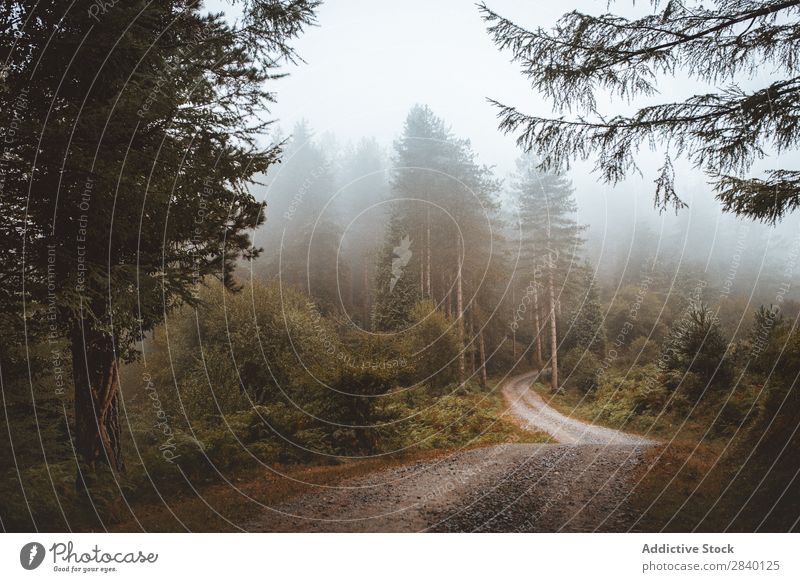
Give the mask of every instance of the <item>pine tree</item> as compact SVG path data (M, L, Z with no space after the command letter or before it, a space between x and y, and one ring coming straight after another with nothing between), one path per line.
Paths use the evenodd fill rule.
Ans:
M725 210L774 224L800 205L800 171L776 168L762 178L747 176L754 162L770 151L780 154L800 145L800 124L796 112L800 104L797 49L799 2L795 0L713 0L709 2L668 0L653 2L653 13L635 20L612 14L592 16L575 11L563 15L553 30L523 28L481 4L480 11L498 48L511 51L513 60L521 64L524 76L560 111L575 111L576 117L538 117L498 103L502 130L517 133L519 145L541 157L543 168L558 171L568 168L571 160L596 156L596 166L605 181L614 184L639 170L635 156L642 147L657 143L665 147L664 162L656 178L655 202L660 208L685 206L674 187L673 158L681 155L708 175ZM678 102L643 107L630 116L602 114L598 106L598 92L603 90L629 101L658 94L659 78L684 70L691 79L725 88ZM770 70L777 78L753 92L740 87L737 80L758 70Z
M398 217L393 217L388 227L385 242L379 254L375 270L374 292L375 296L372 312L372 329L378 331L398 331L403 329L409 324L413 307L420 297L419 289L412 269L414 256L417 251L415 243L410 237Z
M558 390L558 324L560 295L564 291L570 272L576 269L576 254L582 241L579 235L581 230L575 220L576 207L571 184L564 176L541 171L532 156L524 156L517 161L517 172L512 183L512 193L518 206L520 241L520 268L527 276L536 293L537 303L540 296L545 304L542 326L547 326L550 348L551 387Z
M392 183L393 194L398 200L395 217L414 242L416 250L411 266L420 296L430 298L439 306L445 307L452 318L463 348L457 357L461 382L466 379L466 354L477 348L479 337L468 333L467 318L472 318L471 309L478 309L478 302L487 298L480 291L492 266L493 222L497 207L494 197L499 185L488 168L479 164L469 142L453 136L443 121L427 107L418 105L412 108L407 117L402 136L395 145L395 172ZM489 305L485 305L487 314L493 311Z
M333 163L329 156L317 142L311 129L304 120L296 124L286 145L282 162L267 175L268 187L265 195L267 206L265 226L257 233L256 241L270 248L281 248L261 270L266 276L279 278L282 284L296 288L316 299L326 314L340 303L337 280L347 280L346 265L340 262L338 253L342 235L337 208L332 204L336 190Z
M601 359L606 356L606 336L604 324L604 318L593 274L590 265L586 264L584 268L583 287L585 291L581 298L581 305L577 311L570 327L576 346L584 350L590 351Z
M278 148L262 148L255 143L269 122L259 120L274 97L264 88L283 58L294 58L287 42L313 21L314 0L248 1L239 24L229 24L221 14L207 14L200 5L179 1L118 3L100 14L94 1L78 0L69 6L28 1L4 2L0 37L7 52L0 90L2 125L5 129L4 181L0 209L5 221L3 277L18 281L1 309L13 308L21 301L53 307L50 333L69 342L72 355L75 405L75 450L89 469L100 463L122 470L118 362L136 357L135 344L180 303L196 304L196 290L206 276L215 276L234 289L232 274L237 258L257 255L246 233L261 221L261 206L246 190L254 174L265 171L279 156Z
M410 236L416 241L417 251L413 268L419 287L420 294L428 296L439 295L434 290L435 283L432 279L432 262L456 264L458 254L453 245L452 226L443 230L431 227L433 223L442 224L443 201L449 190L453 188L453 179L450 171L450 163L456 154L456 146L449 131L442 120L425 105L416 105L409 111L404 126L403 134L395 144L394 163L395 169L391 185L393 197L399 199L397 216L403 223Z
M373 264L375 260L374 253L379 249L384 238L387 219L388 179L384 152L374 138L359 140L355 148L345 153L341 161L337 192L342 223L345 227L339 259L350 273L350 279L347 286L350 312L355 320L360 321L364 329L369 327L372 300L371 285Z
M667 369L675 370L683 373L690 371L698 375L707 387L711 383L725 384L730 378L732 373L730 361L727 357L728 343L723 337L718 318L706 305L702 304L690 304L685 316L674 325L667 340L664 345L662 359Z

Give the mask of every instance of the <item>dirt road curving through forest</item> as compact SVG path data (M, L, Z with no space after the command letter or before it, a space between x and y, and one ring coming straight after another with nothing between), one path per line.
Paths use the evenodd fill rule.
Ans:
M591 424L563 415L545 403L542 397L529 387L537 375L536 371L511 378L503 385L503 392L511 412L525 428L535 428L549 434L560 443L571 445L619 445L632 446L657 444L654 440L604 427Z
M657 443L649 439L589 424L563 415L547 405L529 386L536 375L529 373L510 378L502 387L512 416L524 426L549 432L559 444L504 444L459 452L435 459L416 462L383 470L294 498L262 514L242 527L249 531L333 531L360 532L442 531L447 532L476 531L628 531L636 520L628 499L631 471L642 463L643 450Z

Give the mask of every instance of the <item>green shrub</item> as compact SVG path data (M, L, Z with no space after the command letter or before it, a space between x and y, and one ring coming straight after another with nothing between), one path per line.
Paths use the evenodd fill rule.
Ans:
M411 364L413 371L411 380L415 383L425 383L434 388L443 388L455 380L459 350L455 324L451 321L429 301L420 301L411 309L411 325L404 334L403 343L403 350Z
M683 391L691 397L698 397L703 391L705 386L710 384L725 385L731 380L733 374L732 365L727 354L728 342L723 338L718 319L705 305L694 305L689 307L685 316L672 327L669 338L665 343L662 355L662 360L667 368L674 371L685 372L691 371L701 379L700 383L682 383ZM688 392L689 388L699 388L698 392Z
M597 386L599 379L599 371L601 368L601 363L597 356L592 352L580 347L576 347L569 351L561 360L560 365L565 383L576 388L584 394L593 391Z
M660 375L655 365L650 365L632 368L623 373L617 372L603 375L596 393L595 402L601 417L616 425L632 422L641 428L647 429L655 422L656 416L667 408L670 393L660 380Z

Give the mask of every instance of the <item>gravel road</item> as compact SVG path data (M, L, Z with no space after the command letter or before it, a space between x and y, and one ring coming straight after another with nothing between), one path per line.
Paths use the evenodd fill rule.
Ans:
M532 372L515 377L507 381L503 388L505 398L510 407L510 411L525 428L536 428L551 435L559 443L573 445L623 445L632 446L657 444L654 440L591 424L565 416L546 404L540 395L529 387L538 372Z
M627 501L630 485L626 478L642 460L642 451L655 441L588 424L564 416L550 407L528 387L533 378L531 373L508 379L503 389L511 413L524 426L549 432L560 444L505 444L464 451L436 459L411 463L340 483L337 488L320 488L318 492L301 495L261 514L243 526L247 531L386 532L430 531L445 532L480 531L484 532L627 531L636 519Z

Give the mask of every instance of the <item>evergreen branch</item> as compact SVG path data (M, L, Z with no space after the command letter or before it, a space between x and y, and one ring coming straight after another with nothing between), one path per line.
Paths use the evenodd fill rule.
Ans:
M670 2L663 12L633 21L612 15L593 17L574 11L562 17L551 33L542 29L527 30L481 5L482 16L490 25L488 31L501 50L510 49L514 60L522 65L524 75L559 108L570 108L576 105L591 111L595 106L594 91L605 88L628 100L638 94L650 95L655 92L654 80L658 74L672 74L678 68L686 69L692 76L711 82L731 77L743 68L752 73L766 60L796 72L800 36L797 27L791 24L769 25L779 13L798 10L800 0L785 0L770 3L737 2L714 11L699 9L697 13L688 11L683 4ZM750 25L743 31L732 34L725 33L746 22ZM757 21L761 25L752 30Z
M517 143L527 151L533 151L541 160L542 167L556 171L567 170L572 159L586 159L593 154L599 155L596 168L607 182L616 184L637 168L635 157L642 145L649 145L652 150L659 143L674 148L677 154L685 154L694 164L712 175L747 171L755 159L764 155L763 144L768 143L780 152L798 145L800 136L795 130L800 120L800 77L776 83L747 95L736 88L729 88L724 95L699 95L682 102L642 108L632 117L616 116L608 121L601 119L555 119L526 115L511 107L492 101L499 109L500 129L506 133L519 132ZM659 198L674 199L664 182L659 182Z
M715 186L717 197L722 203L724 210L740 216L746 216L773 225L777 224L786 214L800 208L800 171L776 170L769 173L769 179L763 180L754 178L748 179L743 179L733 176L724 176L719 179Z

